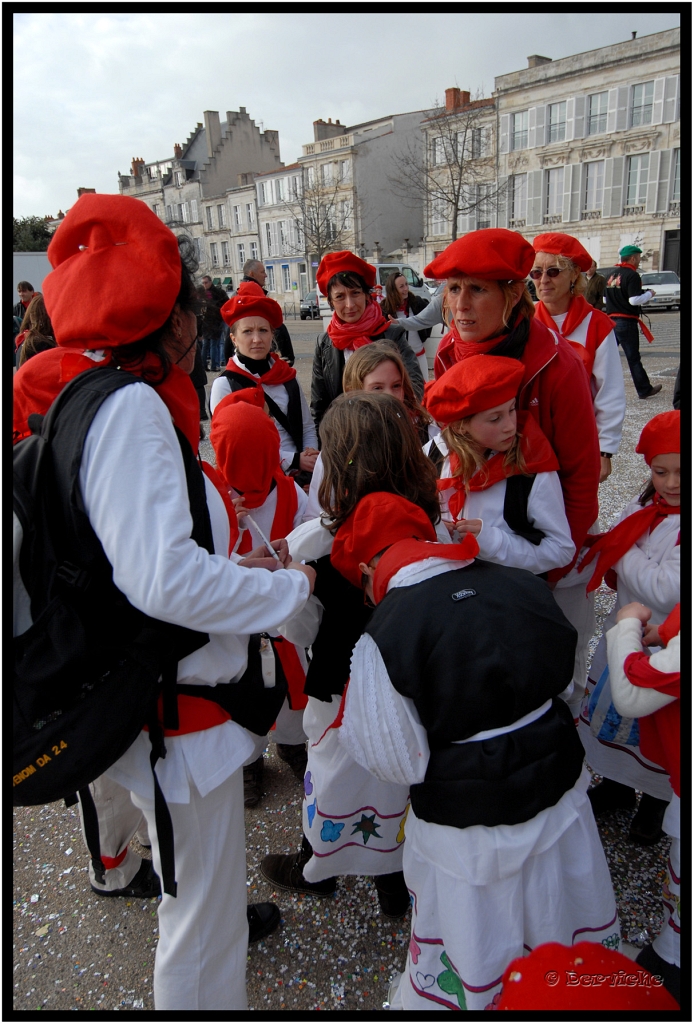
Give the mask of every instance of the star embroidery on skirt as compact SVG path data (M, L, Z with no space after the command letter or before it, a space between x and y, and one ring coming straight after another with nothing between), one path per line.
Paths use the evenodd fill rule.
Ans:
M375 814L368 816L362 814L361 821L354 824L352 835L358 832L361 832L364 844L366 845L370 837L382 838L377 831L381 824L375 822Z

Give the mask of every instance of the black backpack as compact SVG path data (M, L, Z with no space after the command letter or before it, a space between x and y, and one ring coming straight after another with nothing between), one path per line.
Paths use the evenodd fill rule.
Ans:
M30 416L32 435L16 444L13 457L15 526L21 526L21 545L15 552L14 606L15 612L13 711L13 805L18 806L48 803L84 790L126 751L146 724L149 728L157 829L162 853L162 882L165 892L176 895L171 819L153 767L166 752L157 701L162 694L165 727L177 729L177 662L208 642L209 635L153 619L133 607L113 583L111 567L85 513L78 480L85 438L98 409L109 395L139 379L119 369L97 368L81 373L60 392L45 417ZM273 722L286 694L286 682L276 659L277 686L264 688L260 663L260 640L251 637L248 670L240 682L226 686L189 688L198 696L210 698L228 709L235 720L262 734ZM185 467L193 527L191 537L213 554L212 536L203 475L187 439L177 430Z

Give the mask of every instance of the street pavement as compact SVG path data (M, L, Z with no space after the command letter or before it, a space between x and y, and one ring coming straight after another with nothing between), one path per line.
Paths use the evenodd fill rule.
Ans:
M13 1007L22 1012L91 1010L120 1011L153 1010L152 977L158 933L156 900L105 899L93 893L88 882L87 861L76 810L59 803L13 810L14 903L13 908ZM266 795L257 808L245 810L249 901L275 900L283 911L280 930L249 950L248 975L249 1008L262 1011L361 1010L373 1012L382 1009L392 974L403 969L409 937L409 917L392 924L381 915L372 881L366 878L340 878L336 895L323 900L274 891L259 873L259 862L267 852L295 852L301 840L301 787L270 745L266 763ZM663 384L663 392L651 400L638 401L623 357L628 404L623 441L611 476L600 488L601 528L609 526L629 499L638 492L645 477L643 460L633 450L644 423L655 414L670 409L680 346L678 312L652 315L653 345L642 344L644 364L653 382ZM629 812L617 812L601 819L599 825L619 907L623 938L636 947L652 940L661 927L661 894L668 840L646 849L627 842ZM288 321L297 357L296 366L301 386L309 394L312 353L321 322ZM599 631L614 598L603 589L598 594ZM209 443L202 445L203 457L210 458Z

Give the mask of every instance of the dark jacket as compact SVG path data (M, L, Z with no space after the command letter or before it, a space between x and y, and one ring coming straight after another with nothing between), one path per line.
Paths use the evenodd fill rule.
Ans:
M425 307L429 305L429 300L423 298L415 293L409 292L408 299L407 316L418 315ZM423 345L431 334L432 328L427 328L417 332Z
M201 333L203 338L218 337L224 324L220 311L222 306L228 301L228 297L225 291L219 287L213 284L210 290L210 296L206 296L201 328Z
M586 285L585 298L588 303L600 311L604 311L603 298L605 294L607 283L604 276L596 272L591 279L586 279Z
M318 337L314 355L311 386L311 412L318 427L327 409L333 400L343 392L342 379L345 363L344 352L334 346L327 332ZM407 332L401 327L392 324L384 333L371 337L371 341L390 341L399 353L410 377L416 397L420 402L423 395L424 383L417 359L407 339Z
M608 271L605 294L606 302L605 311L608 315L615 314L621 314L633 317L641 317L643 307L630 305L629 298L639 296L644 293L640 275L633 266L618 266Z

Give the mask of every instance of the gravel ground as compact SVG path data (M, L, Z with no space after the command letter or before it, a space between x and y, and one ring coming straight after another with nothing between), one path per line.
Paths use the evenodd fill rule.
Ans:
M152 973L158 933L156 900L103 899L90 890L77 810L53 805L14 809L13 846L14 857L13 980L15 1011L153 1010ZM277 757L272 744L266 759L266 795L258 808L246 810L249 901L275 900L282 909L282 928L249 951L248 968L249 1007L261 1011L381 1010L392 973L403 969L409 935L409 916L395 925L382 917L370 878L341 878L335 896L323 900L274 892L259 874L259 862L267 852L294 852L301 839L301 788L289 770ZM653 382L664 384L659 397L639 402L623 358L628 404L622 447L612 473L600 491L601 528L609 526L626 502L639 490L645 477L643 459L633 451L643 424L656 413L670 409L679 355L680 314L653 315L654 345L642 345L644 364ZM630 812L617 812L601 819L599 826L619 906L623 939L638 947L653 939L661 927L660 890L664 874L667 839L647 850L626 840ZM320 324L300 321L289 325L295 346L299 381L308 394L312 351ZM598 637L613 598L602 590L598 595ZM212 456L208 443L203 443L203 458Z

